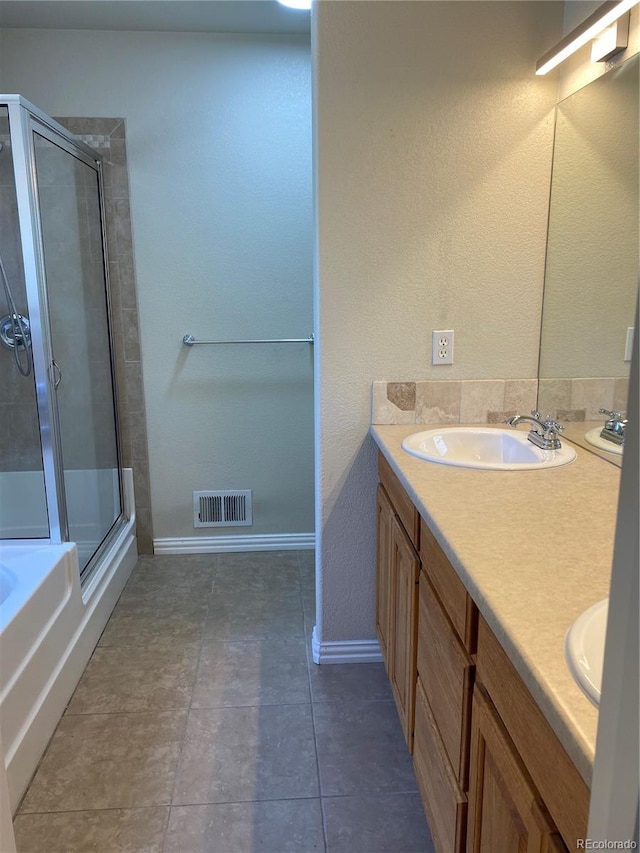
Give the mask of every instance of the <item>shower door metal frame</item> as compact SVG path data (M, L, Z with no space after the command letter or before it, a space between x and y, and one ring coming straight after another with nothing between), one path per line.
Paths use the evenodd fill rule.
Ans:
M112 304L108 266L106 224L101 156L19 95L3 97L1 104L8 108L21 245L24 269L27 304L32 330L32 352L50 538L37 538L38 542L57 544L70 541L64 478L64 465L55 380L55 367L50 323L35 155L34 132L76 157L95 171L98 179L102 249L111 379L113 392L120 512L83 572L83 581L109 544L110 534L128 520L129 509L126 505L122 479L122 459L119 424L119 414L112 325ZM35 540L11 540L17 543Z

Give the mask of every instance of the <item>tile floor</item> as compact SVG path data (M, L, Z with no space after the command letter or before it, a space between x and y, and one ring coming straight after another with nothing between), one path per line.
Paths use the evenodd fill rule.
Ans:
M308 643L314 620L314 571L312 551L284 551L246 554L142 557L135 568L21 804L14 823L19 853L274 853L325 851L329 853L434 853L383 664L317 666L310 661Z

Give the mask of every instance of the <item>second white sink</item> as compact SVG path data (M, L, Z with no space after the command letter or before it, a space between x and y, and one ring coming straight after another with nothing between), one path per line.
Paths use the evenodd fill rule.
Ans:
M609 599L605 599L596 603L581 614L572 625L567 633L565 643L565 656L571 672L578 684L595 705L599 705L600 700Z
M542 450L528 440L526 431L519 432L513 429L474 427L445 427L415 433L407 437L401 444L405 452L428 461L454 466L492 470L533 470L560 466L572 462L576 457L576 451L565 443L559 450Z

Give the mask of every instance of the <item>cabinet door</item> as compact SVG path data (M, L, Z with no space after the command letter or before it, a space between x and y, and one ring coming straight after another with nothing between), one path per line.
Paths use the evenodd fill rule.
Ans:
M392 604L389 654L391 658L390 680L406 741L410 752L412 751L415 694L417 674L416 658L417 650L417 614L418 582L420 567L419 559L403 527L394 515L391 527L391 564Z
M378 485L377 498L377 531L376 604L376 627L382 655L388 675L391 679L391 659L389 655L389 643L390 635L392 594L391 589L391 562L392 558L391 541L391 529L394 512L386 492L382 485Z
M469 811L467 842L467 853L547 853L557 848L557 834L535 788L500 719L483 689L477 685L474 691L472 719L471 773L468 805Z

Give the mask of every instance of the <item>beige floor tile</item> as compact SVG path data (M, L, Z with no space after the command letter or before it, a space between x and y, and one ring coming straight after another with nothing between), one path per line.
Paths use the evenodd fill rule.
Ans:
M251 707L191 710L189 716L173 800L175 805L318 797L318 787L316 758L310 705L264 706Z
M198 663L199 647L194 644L174 648L141 648L134 646L98 647L89 662L67 709L66 714L89 714L155 711L189 707Z
M235 593L239 591L258 592L295 591L299 589L299 577L297 553L293 551L282 551L278 552L258 552L222 554L216 569L213 585L214 593Z
M304 641L285 642L250 641L226 643L207 642L203 644L192 700L192 708L287 704L308 704L310 700L308 671Z
M419 794L393 794L328 798L322 799L326 822L327 853L435 853ZM491 853L507 853L495 850Z
M200 644L207 610L199 605L182 609L177 606L173 611L170 606L141 608L137 607L132 609L119 605L114 611L99 641L99 647L110 646L127 646L175 648L179 645Z
M20 813L120 808L169 804L187 716L185 710L141 714L111 714L63 716L20 808Z
M18 815L14 822L17 850L21 853L144 853L162 853L163 839L169 815L169 806L137 809L118 809Z
M177 807L172 807L164 853L233 853L284 853L324 851L322 820L319 799L298 799L290 800Z
M350 702L320 702L313 705L314 721L322 796L336 796L412 792L417 790L411 759L405 744L394 702L354 700Z
M205 639L226 642L244 640L269 640L297 638L303 640L304 632L302 603L299 591L280 592L272 590L263 592L247 592L237 591L233 593L218 594L214 591L211 597L203 635Z
M217 555L190 555L186 556L157 556L140 558L129 579L123 594L133 591L146 593L166 591L178 594L191 593L198 595L205 595L211 591L215 570Z
M313 702L350 702L356 700L388 701L393 699L389 681L383 663L368 663L364 664L323 665L310 667L310 683Z

